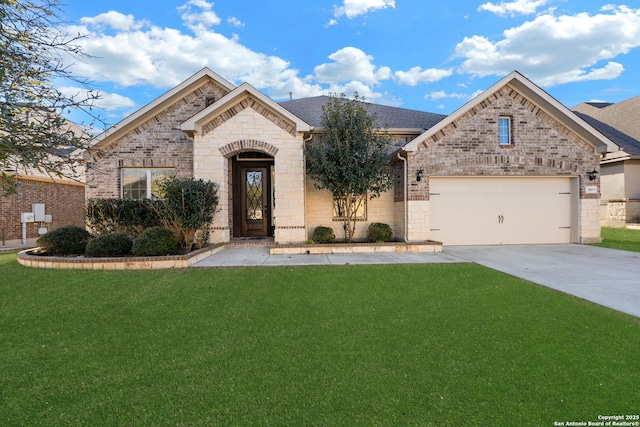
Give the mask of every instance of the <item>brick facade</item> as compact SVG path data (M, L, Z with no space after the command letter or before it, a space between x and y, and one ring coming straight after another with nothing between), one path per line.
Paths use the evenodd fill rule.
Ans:
M52 222L44 225L49 231L67 225L73 225L84 227L84 210L85 194L84 187L80 185L71 185L26 179L21 179L19 188L17 193L6 197L0 197L0 239L2 244L21 244L22 234L21 213L32 211L32 204L41 203L45 204L45 213L52 216ZM34 243L38 236L38 228L42 225L39 223L27 223L27 237L29 243Z
M156 114L106 147L102 147L92 155L98 160L87 168L86 176L87 184L86 192L87 198L109 198L120 197L121 178L120 173L122 168L140 167L149 168L175 168L177 176L193 176L193 143L180 129L181 124L206 107L208 102L219 99L228 92L222 87L210 82L188 94Z
M505 86L486 100L470 110L420 146L414 156L410 158L408 176L413 177L418 169L423 169L426 176L432 175L443 176L580 176L580 199L599 199L599 194L587 194L584 189L588 185L598 185L598 180L590 181L584 178L587 171L599 168L599 160L592 146L567 130L563 125L540 109L509 86ZM512 119L513 144L506 146L498 145L498 117L508 114ZM424 179L419 182L412 182L409 191L409 200L429 200L429 179Z

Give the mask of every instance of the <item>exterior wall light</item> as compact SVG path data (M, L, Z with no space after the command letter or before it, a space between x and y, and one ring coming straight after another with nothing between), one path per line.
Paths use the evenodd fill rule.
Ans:
M424 174L424 170L422 169L420 169L416 171L416 181L421 181L422 178Z
M594 170L587 172L587 174L589 181L592 181L596 179L596 175L598 174L598 170L597 172L594 168Z

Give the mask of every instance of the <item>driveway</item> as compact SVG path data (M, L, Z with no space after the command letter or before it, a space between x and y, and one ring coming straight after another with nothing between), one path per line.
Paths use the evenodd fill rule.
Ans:
M458 246L444 247L443 252L457 257L463 260L472 262L558 290L640 318L640 253L623 251L583 245L507 245L505 246Z

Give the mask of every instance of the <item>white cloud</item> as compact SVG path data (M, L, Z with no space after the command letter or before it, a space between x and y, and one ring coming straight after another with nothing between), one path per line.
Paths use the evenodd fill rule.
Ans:
M116 31L133 31L140 30L143 26L147 25L147 21L136 21L134 15L125 15L119 12L113 11L108 11L110 12L103 13L94 17L84 17L80 19L81 24L103 30L110 28Z
M395 8L395 0L344 0L342 6L338 7L336 6L334 10L334 17L338 18L345 15L347 18L352 19L360 15L362 15L372 11L388 8Z
M134 17L116 12L111 12L91 18L82 18L80 26L67 28L70 34L87 34L85 38L79 40L83 51L95 58L71 59L73 72L96 82L110 82L122 87L141 86L147 85L159 88L173 87L204 66L208 66L229 80L239 82L246 81L260 89L268 88L271 97L288 97L288 92L293 91L298 96L311 96L320 94L322 88L307 77L299 77L297 70L290 68L290 63L278 57L256 52L240 44L237 36L230 38L216 32L209 26L218 22L211 3L201 0L192 0L179 8L185 26L191 29L191 35L174 28L162 28L145 21L136 21Z
M495 42L485 37L476 35L466 38L456 46L455 56L463 59L458 71L477 76L504 75L513 70L518 70L543 86L547 86L576 81L617 78L625 69L619 64L610 60L640 46L640 9L632 9L626 6L607 6L597 14L580 13L575 15L555 16L551 14L540 15L533 20L505 31L501 40Z
M228 23L235 27L244 27L245 25L244 23L237 18L235 17L229 17L227 20Z
M421 83L430 83L435 82L452 75L454 71L451 69L447 70L434 68L422 70L422 67L416 66L407 71L396 71L394 74L397 80L401 83L411 86L415 86Z
M509 16L533 14L536 13L537 9L547 4L551 0L517 0L513 1L501 1L498 5L490 2L481 5L478 9L480 11L486 11L494 13L501 16Z
M353 80L362 82L371 85L377 85L380 81L390 79L392 75L390 67L376 67L372 62L373 56L368 55L363 51L354 47L345 47L328 56L335 62L322 64L314 68L317 82L333 84Z
M183 11L182 18L185 23L191 28L208 28L220 24L221 20L212 9L214 4L203 0L190 0L186 3L176 9L179 11Z
M96 96L95 102L92 104L97 108L109 111L117 110L125 108L132 108L136 106L136 104L132 99L118 94L101 91L93 91L89 92L83 88L67 86L66 87L57 88L63 95L71 99L81 100L88 99L94 96Z
M466 100L471 99L471 95L460 93L448 93L444 91L432 91L431 93L424 95L424 99L430 100L447 99L457 99Z

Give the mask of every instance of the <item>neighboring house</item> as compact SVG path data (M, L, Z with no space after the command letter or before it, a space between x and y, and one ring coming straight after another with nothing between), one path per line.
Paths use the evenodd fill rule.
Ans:
M38 171L32 168L26 168L15 173L18 183L18 187L16 193L6 196L0 193L0 245L34 244L42 232L68 225L85 226L84 211L85 194L83 173L79 173L76 179L63 178ZM50 217L51 221L42 221L26 222L23 229L22 213L33 213L34 205L44 205L44 214ZM68 121L69 129L77 135L82 135L85 131L74 123ZM62 150L54 155L66 156L70 154L70 150ZM69 177L74 175L69 169L64 174Z
M573 111L619 146L618 150L606 153L601 160L601 215L602 225L618 227L622 227L629 223L640 223L640 96L618 103L582 103L575 107Z
M513 72L449 116L370 104L369 108L378 115L378 125L387 127L395 145L391 162L395 176L394 189L366 202L355 235L362 239L370 222L384 222L393 227L395 238L411 241L438 240L446 244L583 243L600 241L599 204L599 176L590 181L589 172L599 169L599 154L617 148L605 137L519 73ZM206 68L97 137L86 155L88 162L86 197L152 197L156 179L166 174L199 178L219 183L220 205L213 224L211 241L223 242L242 237L273 237L276 243L299 243L308 240L316 226L331 226L339 237L341 224L330 192L316 189L306 174L303 144L321 136L320 115L326 96L277 103L247 83L236 86Z

